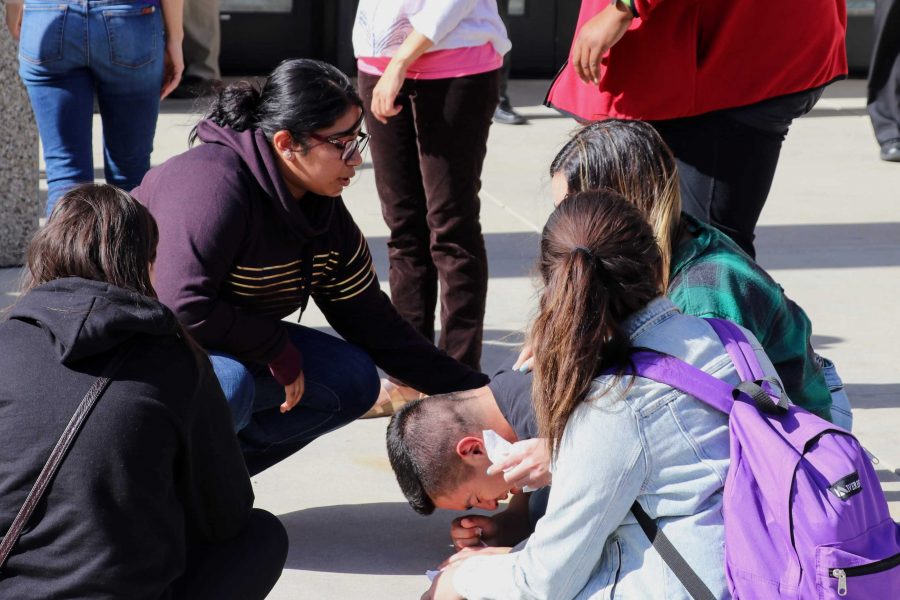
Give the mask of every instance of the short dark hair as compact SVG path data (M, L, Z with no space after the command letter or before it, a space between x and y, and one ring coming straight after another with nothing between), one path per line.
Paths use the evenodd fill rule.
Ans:
M482 428L469 400L475 397L465 392L453 392L413 401L403 407L392 417L387 429L386 438L389 459L400 487L411 507L417 512L424 515L432 514L436 508L433 498L454 488L469 475L470 468L456 455L456 447L459 440L470 435L480 436Z

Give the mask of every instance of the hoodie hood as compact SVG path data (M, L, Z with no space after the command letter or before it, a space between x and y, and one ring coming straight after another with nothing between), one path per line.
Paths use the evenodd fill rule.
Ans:
M302 239L306 240L323 234L329 230L334 211L335 203L332 198L325 198L308 192L298 201L289 191L278 168L270 143L261 130L251 128L243 131L220 126L208 119L204 119L197 125L197 133L200 140L208 144L218 144L229 148L239 156L271 202L272 207L287 225Z
M29 322L43 329L56 349L60 362L65 364L106 352L137 335L175 335L179 330L174 314L154 299L106 283L72 277L55 280L32 289L13 306L9 318Z

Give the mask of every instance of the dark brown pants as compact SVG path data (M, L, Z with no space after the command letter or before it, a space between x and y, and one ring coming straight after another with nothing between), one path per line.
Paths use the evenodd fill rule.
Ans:
M434 340L434 315L440 283L441 331L438 347L465 364L479 370L488 277L487 258L479 219L481 174L492 115L498 101L499 70L471 76L433 80L406 80L395 102L404 108L384 126L370 114L372 91L379 77L359 73L359 89L364 101L376 184L382 206L383 216L391 232L388 244L390 268L389 279L392 301L402 316L430 340Z

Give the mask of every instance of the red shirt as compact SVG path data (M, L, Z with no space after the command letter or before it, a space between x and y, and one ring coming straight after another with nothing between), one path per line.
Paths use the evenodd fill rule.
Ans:
M760 101L825 85L847 74L845 42L846 0L792 0L788 2L765 2L761 0L633 0L637 15L624 37L602 58L600 88L580 82L569 62L558 75L547 96L547 104L587 121L611 117L648 120L659 120L693 116L717 110L749 105ZM609 5L609 0L583 0L576 33L586 21Z

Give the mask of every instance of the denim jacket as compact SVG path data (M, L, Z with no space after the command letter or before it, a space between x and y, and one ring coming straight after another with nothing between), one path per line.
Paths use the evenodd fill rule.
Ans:
M729 463L729 435L726 415L672 388L644 378L598 376L586 401L575 410L567 424L553 468L553 481L546 513L521 553L468 558L456 572L453 582L457 592L469 599L585 599L628 598L689 599L687 593L652 546L629 510L637 499L718 599L729 597L724 571L724 528L721 510L722 492ZM739 381L734 367L712 328L702 319L682 314L667 298L657 298L622 324L633 345L654 349L677 357L735 386ZM767 374L776 377L774 368L751 333L745 332Z

